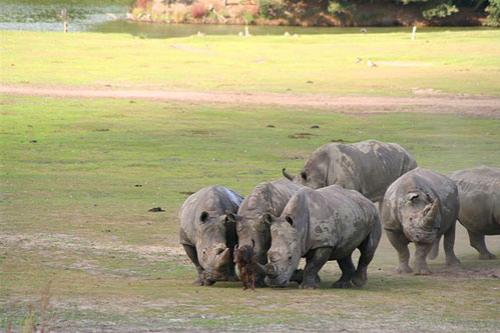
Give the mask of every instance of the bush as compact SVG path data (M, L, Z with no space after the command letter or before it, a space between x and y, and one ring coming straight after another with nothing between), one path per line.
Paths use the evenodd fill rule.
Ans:
M191 7L191 14L193 18L200 18L204 17L208 13L208 9L204 2L195 2Z
M500 26L500 0L490 0L489 4L486 8L485 11L489 14L486 20L486 25L493 26L497 27Z
M285 5L282 1L278 0L260 0L259 6L260 10L260 14L265 18L270 19L279 18L284 16L285 9Z

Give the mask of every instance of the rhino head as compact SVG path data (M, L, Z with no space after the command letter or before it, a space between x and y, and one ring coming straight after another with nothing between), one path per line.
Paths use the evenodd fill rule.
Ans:
M299 264L301 256L298 233L294 226L294 222L291 216L277 217L265 213L264 218L270 225L272 244L267 254L268 262L265 266L260 265L261 269L265 271L266 277L266 284L272 287L286 287Z
M229 267L232 264L231 251L226 245L226 228L234 227L229 220L226 215L221 215L204 211L200 215L198 223L196 248L199 263L204 270L204 279L209 283L226 279Z
M434 198L425 192L416 190L408 193L406 195L400 202L401 206L400 207L401 221L403 226L403 231L407 238L413 242L422 243L433 243L438 235L440 227L440 218L439 209L440 203L438 198Z
M282 169L282 173L284 177L296 183L315 189L317 189L328 186L326 167L326 165L320 165L313 168L306 167L300 172L298 176L293 176L288 173L285 168Z
M229 220L235 223L238 236L238 243L240 247L248 245L253 248L257 261L262 264L266 264L267 260L266 254L270 246L271 240L270 231L270 227L266 220L261 216L249 217L231 213L227 215Z

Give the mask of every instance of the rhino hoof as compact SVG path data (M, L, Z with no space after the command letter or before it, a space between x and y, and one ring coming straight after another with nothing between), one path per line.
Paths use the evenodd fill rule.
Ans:
M332 288L345 289L353 287L350 281L342 281L340 280L333 283Z
M311 290L314 289L318 289L319 287L319 283L309 283L307 284L304 283L300 284L299 288L302 289L307 289Z
M413 272L413 271L409 266L405 265L406 266L401 266L397 267L396 272L400 274L408 274Z
M480 260L489 260L496 259L496 256L494 254L490 253L482 253L484 254L480 254L479 257Z
M354 276L351 281L354 285L356 287L361 287L365 285L367 280L366 277L360 276Z
M203 286L203 281L200 279L196 279L192 284L196 286Z
M459 259L455 258L453 258L451 259L446 261L446 265L449 266L456 266L460 265L460 263Z

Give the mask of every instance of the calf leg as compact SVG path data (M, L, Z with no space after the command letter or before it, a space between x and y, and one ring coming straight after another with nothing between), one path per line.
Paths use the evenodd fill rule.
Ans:
M367 268L369 264L372 260L374 256L378 243L380 239L380 231L377 233L374 229L367 237L358 248L361 254L359 259L357 268L351 280L353 284L357 287L362 287L366 283L367 279Z
M341 259L337 260L337 262L342 272L342 274L339 280L335 282L332 286L334 288L349 288L353 285L351 285L351 280L355 272L355 268L351 258L351 254L349 254L349 255Z
M386 233L389 240L398 253L399 261L399 265L397 269L397 273L411 273L412 271L409 265L410 251L409 253L408 244L409 242L402 232L399 232L390 230L386 230Z
M454 252L455 232L456 222L454 222L452 226L449 229L444 235L444 246L446 265L456 265L461 264L459 260L456 256Z
M428 267L426 260L428 254L431 250L433 243L415 243L416 250L415 253L415 274L418 275L427 275L431 273Z
M313 250L312 254L306 258L306 263L303 274L303 280L301 284L300 283L300 288L307 289L315 289L319 287L319 280L317 277L319 271L329 259L332 251L332 247L324 247Z
M485 236L468 230L469 239L470 241L470 245L474 248L479 252L479 259L495 259L496 257L495 255L489 252L486 246L485 240Z
M200 286L204 285L204 271L200 264L199 263L197 256L196 248L193 246L183 244L183 247L187 255L192 262L194 264L198 274L198 278L192 283Z

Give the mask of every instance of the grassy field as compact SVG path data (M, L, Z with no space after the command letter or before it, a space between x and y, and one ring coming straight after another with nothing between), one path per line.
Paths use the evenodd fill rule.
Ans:
M340 275L335 263L329 263L322 272L322 289L314 291L261 289L254 292L242 292L240 283L218 283L212 287L193 287L195 271L178 247L176 212L188 193L210 184L223 184L245 195L259 182L279 178L282 166L296 172L310 152L320 145L333 140L352 142L372 138L400 143L410 151L421 165L444 173L483 164L500 167L500 120L411 113L375 114L341 114L336 111L281 108L181 104L128 100L19 97L3 95L1 100L0 145L1 174L0 223L0 331L7 330L9 321L17 329L30 323L29 307L34 306L36 320L40 321L40 304L49 300L44 317L53 330L63 332L114 331L118 332L169 331L290 331L296 330L342 332L353 331L380 332L497 332L500 322L499 259L487 262L477 260L477 254L467 243L463 228L458 229L456 252L462 263L462 269L445 270L442 255L430 266L436 273L428 277L402 276L393 273L397 256L384 237L369 272L369 281L364 289L334 290L327 287ZM68 45L61 50L41 46L53 39L78 47L73 35L7 33L7 62L28 63L26 52L31 41L34 49L31 70L18 66L1 68L10 74L1 78L12 83L27 77L34 83L94 84L101 74L83 69L94 61L101 71L109 64L105 82L121 82L115 74L134 85L147 82L148 74L134 80L134 75L151 71L127 71L123 61L115 67L112 61L99 62L94 56L101 53L98 35L86 35L94 46L78 59ZM153 54L144 50L162 46L174 52L167 41L135 40L145 48L130 50L127 57L136 52L152 60ZM46 62L49 53L64 54L64 71L50 73L55 65ZM492 237L487 240L491 251L500 257L500 241ZM134 39L126 36L114 36L110 42L126 45ZM483 70L497 61L487 57L475 61L482 62ZM284 78L278 76L260 89L270 89ZM166 208L166 213L149 213L148 209L159 206ZM246 42L230 38L225 50L229 52L231 44ZM201 46L203 42L192 38L182 42ZM264 47L271 36L254 41ZM175 82L156 74L159 83ZM189 87L179 83L182 88L210 88L210 84L199 87ZM74 67L75 78L66 71ZM25 41L14 45L12 38ZM193 70L205 74L198 65ZM125 54L115 51L120 60Z
M1 31L2 74L0 82L6 84L19 84L137 88L162 88L180 90L258 92L316 93L331 95L386 95L409 96L420 90L445 93L500 96L500 29L452 29L420 28L415 41L410 40L410 29L370 28L367 34L360 33L356 27L331 35L301 35L297 37L265 36L242 38L235 36L212 36L163 39L147 39L125 34L74 33L74 34ZM376 63L378 67L367 67L367 59ZM356 64L358 56L363 60Z

